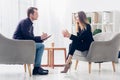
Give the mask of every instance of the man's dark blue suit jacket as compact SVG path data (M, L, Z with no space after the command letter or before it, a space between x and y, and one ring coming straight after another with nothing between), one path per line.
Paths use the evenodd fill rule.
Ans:
M19 22L19 23L15 32L13 36L14 39L27 40L34 40L36 42L44 42L42 41L40 36L34 36L33 32L33 28L32 24L33 24L31 20L28 18L27 18L23 20Z

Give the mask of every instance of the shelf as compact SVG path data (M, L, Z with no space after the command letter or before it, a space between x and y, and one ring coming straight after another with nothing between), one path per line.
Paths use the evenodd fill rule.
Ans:
M104 23L101 25L113 25L113 23Z
M90 25L102 25L102 23L93 23Z
M109 31L114 32L120 32L120 22L119 24L120 20L120 12L118 11L95 11L91 12L86 12L87 18L91 26L93 31L96 29L101 29L103 33L104 32L111 32Z

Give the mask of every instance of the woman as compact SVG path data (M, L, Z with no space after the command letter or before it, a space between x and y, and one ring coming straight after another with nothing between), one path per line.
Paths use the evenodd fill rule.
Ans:
M63 71L60 72L62 73L66 73L70 67L70 66L72 62L71 62L73 54L74 54L75 50L84 51L89 50L90 45L93 40L94 42L91 30L91 27L87 20L86 14L82 11L80 12L78 12L78 18L76 21L77 26L76 24L77 30L77 36L76 36L72 34L71 34L66 30L63 31L63 36L70 39L71 41L72 39L72 42L69 46L69 50L66 62L65 67Z

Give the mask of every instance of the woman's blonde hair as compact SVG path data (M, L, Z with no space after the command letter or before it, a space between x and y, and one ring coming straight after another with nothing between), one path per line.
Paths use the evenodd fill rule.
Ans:
M86 28L86 24L89 24L86 16L85 12L81 11L79 12L78 13L78 18L80 22L81 23L83 28L85 29ZM78 24L77 27L80 27Z

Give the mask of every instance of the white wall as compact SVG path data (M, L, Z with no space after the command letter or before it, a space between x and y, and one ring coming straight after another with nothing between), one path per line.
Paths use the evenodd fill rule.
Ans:
M73 10L72 11L84 10L85 11L98 11L111 10L120 10L119 0L108 0L110 1L106 0L71 0L69 1L70 5L68 5L72 7L69 7ZM73 5L75 6L72 6Z

